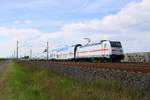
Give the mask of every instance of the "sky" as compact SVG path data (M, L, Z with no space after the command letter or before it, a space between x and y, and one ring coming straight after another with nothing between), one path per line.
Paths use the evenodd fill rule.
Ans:
M150 0L0 0L0 57L9 57L15 54L16 48L16 41L19 40L19 56L28 55L30 50L34 51L33 52L33 56L44 56L43 50L46 48L46 43L48 40L50 50L55 48L78 43L87 43L83 38L90 38L92 42L97 42L101 40L112 40L121 41L125 53L134 52L146 52L150 51Z

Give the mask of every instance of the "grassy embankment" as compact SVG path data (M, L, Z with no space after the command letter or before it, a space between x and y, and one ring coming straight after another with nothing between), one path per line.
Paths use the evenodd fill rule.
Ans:
M11 63L6 72L2 77L0 80L1 83L0 88L1 89L0 94L0 99L3 100L144 100L143 91L142 89L139 89L132 86L127 86L123 88L120 88L120 86L117 82L113 81L105 81L107 80L99 81L83 81L71 78L72 77L61 76L47 70L34 67L35 66L22 66L17 64L13 62L14 63Z
M0 57L0 64L4 62L5 60L6 59L1 59Z

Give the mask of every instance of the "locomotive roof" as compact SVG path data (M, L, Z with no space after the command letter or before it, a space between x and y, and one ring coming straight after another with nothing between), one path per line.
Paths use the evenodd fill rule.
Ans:
M79 46L79 48L88 47L96 45L100 45L101 44L105 41L114 42L118 42L120 41L115 41L105 40L101 40L100 42L88 44L86 45ZM68 45L64 47L60 48L53 49L52 51L56 51L56 52L68 50L69 48L74 47L77 45L80 45L78 44L69 46Z
M101 42L93 43L81 46L79 48L92 46L96 45L100 45L101 44L105 41L114 42L118 42L120 41L116 41L104 40L99 41Z
M97 43L94 43L81 46L79 48L92 46L97 45L99 45L103 43L101 42Z

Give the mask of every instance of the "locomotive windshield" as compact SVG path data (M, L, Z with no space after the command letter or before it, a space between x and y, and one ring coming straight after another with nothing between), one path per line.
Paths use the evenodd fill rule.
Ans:
M111 47L115 47L122 48L121 43L119 42L112 42L111 40L110 45L111 43Z

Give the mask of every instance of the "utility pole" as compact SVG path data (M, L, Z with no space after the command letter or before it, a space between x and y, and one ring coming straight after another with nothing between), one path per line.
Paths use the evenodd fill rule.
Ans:
M47 42L47 61L49 58L49 42Z
M30 50L30 60L32 57L32 50Z
M14 51L13 58L15 58L16 54L15 49Z
M18 60L18 47L19 49L18 45L19 43L17 39L17 43L16 50L17 48L16 53L16 57Z

